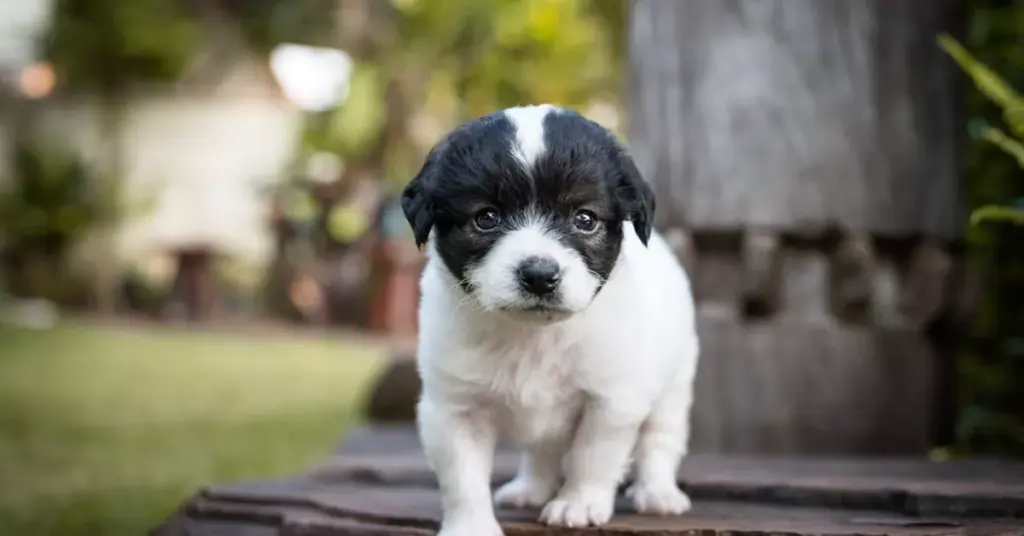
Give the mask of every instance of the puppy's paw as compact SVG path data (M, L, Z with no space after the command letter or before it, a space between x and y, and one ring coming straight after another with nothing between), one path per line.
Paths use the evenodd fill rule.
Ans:
M534 479L526 479L517 477L499 488L494 495L494 501L499 506L518 509L535 508L541 507L551 499L555 491L555 485Z
M463 517L444 521L437 536L504 536L502 529L495 518L476 517Z
M648 484L635 484L627 489L626 496L630 498L636 511L643 514L668 515L680 515L690 510L692 505L688 496L674 483L670 482L658 485Z
M574 490L564 490L553 500L546 505L540 516L540 522L553 526L574 527L599 526L608 523L614 511L614 490L609 491L594 489L576 489Z

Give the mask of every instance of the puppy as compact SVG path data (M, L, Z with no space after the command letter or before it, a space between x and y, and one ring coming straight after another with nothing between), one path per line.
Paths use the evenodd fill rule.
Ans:
M518 508L543 507L539 520L550 525L576 527L605 524L611 517L617 488L634 456L636 469L629 495L637 512L678 515L690 509L690 500L677 486L675 474L688 445L689 417L698 352L691 291L687 276L662 238L652 230L655 197L625 150L607 130L574 112L549 105L510 108L461 125L432 149L420 171L403 191L402 206L419 246L427 245L428 261L421 278L419 369L424 384L417 417L420 437L431 467L439 481L443 509L442 536L501 536L493 505ZM490 497L494 447L501 436L510 439L523 450L517 475Z

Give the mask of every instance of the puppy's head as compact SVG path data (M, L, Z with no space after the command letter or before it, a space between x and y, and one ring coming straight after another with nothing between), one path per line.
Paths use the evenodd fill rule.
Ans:
M545 105L507 109L461 125L432 149L419 173L404 190L401 204L420 247L433 235L433 249L461 286L485 310L503 312L521 319L543 322L558 321L585 309L600 290L616 264L624 236L623 222L631 221L633 230L645 245L650 235L655 203L651 188L642 180L631 158L608 130L574 112Z

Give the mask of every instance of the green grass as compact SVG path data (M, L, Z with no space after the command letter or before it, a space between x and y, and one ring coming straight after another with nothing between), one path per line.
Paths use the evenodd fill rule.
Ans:
M140 535L161 521L198 487L213 482L255 478L298 471L327 455L354 418L366 384L382 361L380 349L306 337L232 335L162 331L141 331L67 327L38 332L0 327L0 536Z

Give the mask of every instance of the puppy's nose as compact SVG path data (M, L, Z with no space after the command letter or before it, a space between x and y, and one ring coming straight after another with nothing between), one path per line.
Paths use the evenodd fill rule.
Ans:
M537 296L544 296L552 293L556 290L561 277L560 268L557 262L550 258L530 257L521 263L517 270L518 279L523 290Z

